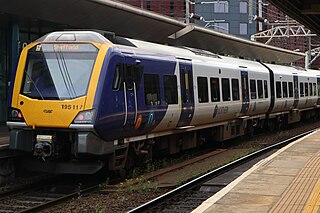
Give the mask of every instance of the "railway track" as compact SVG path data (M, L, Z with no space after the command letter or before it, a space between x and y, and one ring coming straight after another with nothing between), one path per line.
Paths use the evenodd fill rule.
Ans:
M212 171L185 184L144 204L129 211L130 213L137 212L190 212L197 207L204 201L223 188L239 176L245 171L257 162L281 148L290 143L314 131L312 130L293 137L250 154Z
M23 188L19 188L8 191L6 193L0 194L0 212L13 212L28 212L39 211L57 203L75 197L80 197L85 193L96 188L97 186L96 182L90 182L86 177L85 180L76 180L72 177L58 176L60 177L54 177L50 179L44 180L39 181L39 182L27 185Z
M15 151L11 150L9 150L9 138L6 134L5 136L1 135L0 138L0 186L1 186L5 184L12 179L15 175L15 166L14 159L17 157L21 156L21 154Z

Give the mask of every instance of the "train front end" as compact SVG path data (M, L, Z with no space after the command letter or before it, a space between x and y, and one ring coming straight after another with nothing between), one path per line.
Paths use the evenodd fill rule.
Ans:
M94 32L66 32L50 33L24 48L21 54L13 85L11 100L9 107L7 124L10 128L10 149L27 152L35 162L27 164L33 169L61 173L93 173L101 166L79 163L80 167L67 166L66 162L78 160L91 154L97 155L102 154L100 150L107 150L107 145L97 137L94 131L95 112L94 99L99 77L110 42L101 35ZM64 166L59 167L59 163Z

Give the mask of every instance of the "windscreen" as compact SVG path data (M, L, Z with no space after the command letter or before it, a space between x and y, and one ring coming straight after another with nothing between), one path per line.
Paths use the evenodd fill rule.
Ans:
M59 100L72 99L86 95L90 78L98 51L96 47L91 44L64 44L58 43L60 44L44 44L38 45L29 50L27 58L21 90L21 94L25 95L31 98L46 100Z

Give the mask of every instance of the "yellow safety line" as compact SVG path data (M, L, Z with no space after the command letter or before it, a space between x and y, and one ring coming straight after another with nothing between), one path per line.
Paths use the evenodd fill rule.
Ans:
M306 205L304 208L303 213L317 213L320 205L320 179L319 179L316 184L313 191L312 192Z

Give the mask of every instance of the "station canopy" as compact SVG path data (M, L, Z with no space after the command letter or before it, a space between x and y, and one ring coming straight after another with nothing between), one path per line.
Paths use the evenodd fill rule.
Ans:
M98 29L113 32L117 35L147 41L176 46L184 46L207 50L219 54L230 55L269 62L282 63L290 63L305 57L304 53L295 52L236 37L192 24L188 25L175 19L152 12L131 6L117 1L105 0L56 0L52 1L36 0L21 1L19 0L0 0L0 12L19 16L48 21L56 23L69 25L75 28L92 29Z

